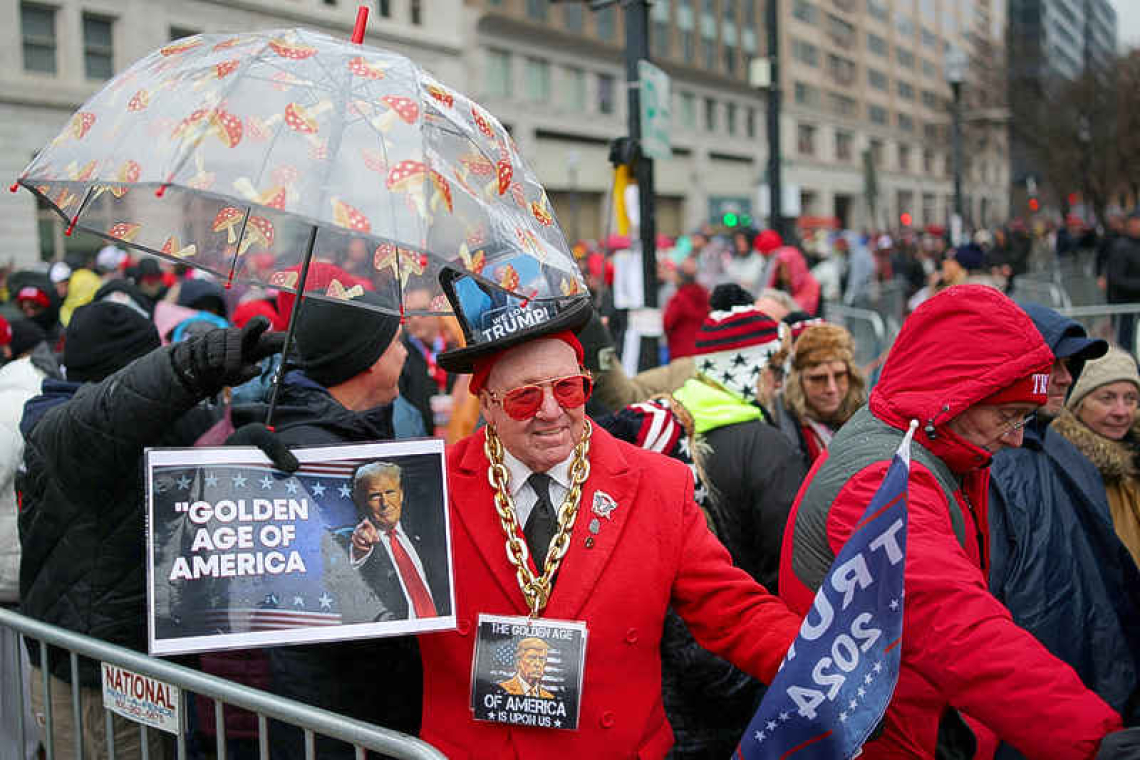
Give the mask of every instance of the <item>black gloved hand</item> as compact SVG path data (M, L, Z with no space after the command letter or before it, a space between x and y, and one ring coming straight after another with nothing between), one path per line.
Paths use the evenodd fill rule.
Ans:
M1095 760L1140 760L1140 728L1129 728L1107 734L1102 740Z
M275 468L284 472L293 473L300 467L297 459L284 443L278 434L268 428L262 423L250 423L239 428L226 439L225 445L252 445L258 447L272 462Z
M226 386L236 386L256 377L260 371L257 361L282 351L285 335L280 332L266 332L270 326L269 320L263 316L253 318L244 328L230 328L215 330L177 345L171 355L172 364L187 386L206 395L213 395Z

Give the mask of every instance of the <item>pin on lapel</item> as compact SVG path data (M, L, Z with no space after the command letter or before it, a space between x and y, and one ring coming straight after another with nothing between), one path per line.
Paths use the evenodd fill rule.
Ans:
M588 527L590 533L595 535L599 533L600 529L600 521L595 516L591 521Z
M611 519L611 514L618 506L615 500L608 494L603 491L597 491L594 495L592 508L592 512L600 518Z

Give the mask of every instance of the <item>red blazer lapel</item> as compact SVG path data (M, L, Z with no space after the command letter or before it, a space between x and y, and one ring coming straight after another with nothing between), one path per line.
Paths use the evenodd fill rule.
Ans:
M543 615L557 619L577 619L600 579L608 561L617 547L632 510L640 474L630 467L615 440L595 423L592 436L590 454L591 471L583 489L582 498L572 534L570 547L557 574L550 602ZM616 505L605 518L594 512L595 499L600 496L604 505L607 495ZM597 518L599 531L595 534L590 532L589 526ZM591 538L592 547L586 547Z
M483 562L519 615L526 615L528 610L513 567L510 563L505 546L506 541L493 500L493 492L487 476L488 464L483 448L485 433L480 431L455 445L467 449L455 452L449 472L449 484L452 512L465 529ZM462 574L466 569L456 566L456 575Z

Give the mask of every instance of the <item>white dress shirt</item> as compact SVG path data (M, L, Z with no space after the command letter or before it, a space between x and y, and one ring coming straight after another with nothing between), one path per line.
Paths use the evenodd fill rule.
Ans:
M398 522L393 533L409 556L430 598L431 593L422 564L415 547ZM414 605L393 554L387 531L381 531L380 544L386 552L391 565L396 571L402 591L407 602L408 614L409 619L416 619ZM368 560L375 549L375 544L372 549L358 559L353 559L350 553L350 560L353 567L359 568Z
M527 481L533 471L515 457L504 446L503 453L503 462L510 474L509 487L510 493L514 501L516 516L520 529L524 526L539 497ZM573 458L573 454L565 460L557 464L545 473L551 478L548 488L550 501L557 521L558 511L571 486L570 469Z

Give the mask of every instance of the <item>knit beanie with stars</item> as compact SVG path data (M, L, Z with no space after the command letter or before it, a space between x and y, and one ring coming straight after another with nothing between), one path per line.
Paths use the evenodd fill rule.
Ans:
M780 325L769 316L751 306L737 306L727 311L714 311L706 319L697 334L694 358L698 373L746 401L754 400L758 379L770 356L781 347Z

